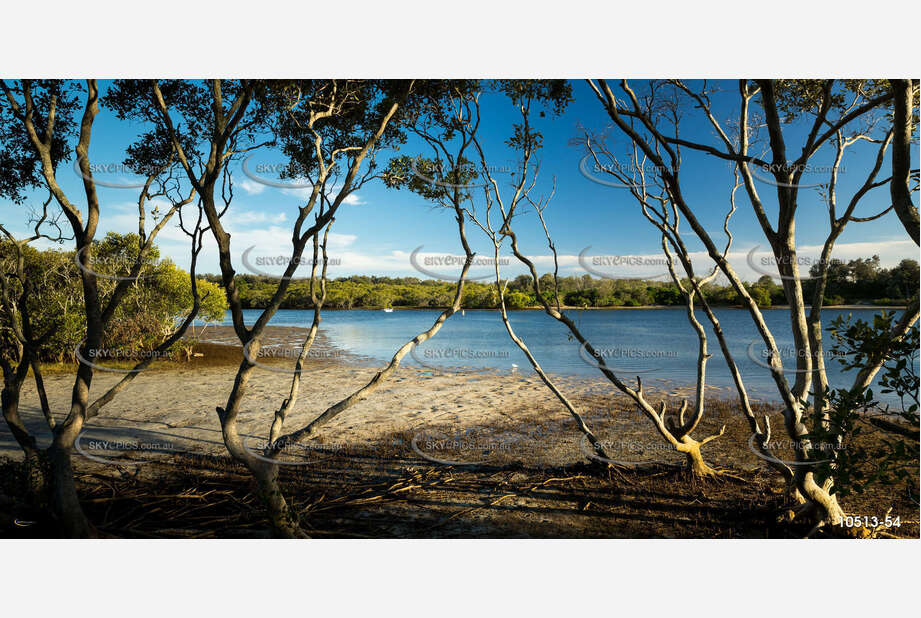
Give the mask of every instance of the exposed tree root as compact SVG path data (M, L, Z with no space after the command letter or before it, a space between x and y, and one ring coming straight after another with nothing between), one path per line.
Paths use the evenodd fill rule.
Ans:
M725 425L720 432L701 441L694 440L687 435L682 437L678 450L685 455L686 459L685 469L690 476L697 480L705 480L729 478L745 483L746 479L733 474L729 470L710 466L704 459L701 452L701 447L708 442L722 435L725 430Z
M742 483L747 483L749 479L746 479L733 473L730 469L722 468L714 468L708 466L708 470L702 474L697 471L691 471L694 476L700 480L731 480Z
M863 539L879 537L878 526L874 528L862 525L854 526L841 525L847 515L837 505L836 499L834 505L838 509L830 513L823 505L813 501L803 501L782 510L777 519L778 523L793 525L799 523L812 526L802 538L812 538L821 531L824 537L831 538Z

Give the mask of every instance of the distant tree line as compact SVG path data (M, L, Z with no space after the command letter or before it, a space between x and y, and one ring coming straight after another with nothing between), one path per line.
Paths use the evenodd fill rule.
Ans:
M419 308L443 308L451 305L455 288L453 282L410 277L350 276L329 280L325 306L332 309L352 309L394 307ZM891 269L881 268L878 256L846 262L831 260L825 298L828 305L867 303L882 305L902 305L918 287L919 266L917 261L907 259ZM586 275L559 277L560 302L569 307L602 307L677 306L683 304L680 292L673 282L627 279L604 279ZM258 309L267 306L278 284L278 279L259 275L240 275L236 280L243 308ZM783 288L767 274L745 287L762 308L785 304ZM510 309L538 307L529 275L521 275L508 281L506 303ZM499 306L494 283L467 282L464 292L464 308L489 309ZM291 283L280 307L288 309L312 309L308 280L295 280ZM712 305L731 306L739 304L738 295L731 286L709 283L703 289ZM541 288L549 295L553 287L551 273L541 275ZM806 279L803 284L807 297L811 297L814 280ZM221 281L217 274L204 277L218 285Z
M906 304L907 300L917 293L919 285L919 262L909 259L904 259L896 266L890 269L881 268L879 256L875 255L870 258L857 259L846 262L834 259L830 260L827 273L827 284L825 292L826 304L841 304L863 300L868 300L881 305L897 305ZM815 280L809 280L804 283L804 291L810 295L814 292ZM810 276L818 275L818 265L814 265L810 270Z

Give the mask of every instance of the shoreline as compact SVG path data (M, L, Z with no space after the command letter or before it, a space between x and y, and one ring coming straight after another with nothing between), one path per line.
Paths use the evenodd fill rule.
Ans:
M398 435L435 425L459 431L511 420L524 424L550 415L562 430L570 416L529 365L510 370L485 367L453 367L417 366L408 356L397 372L372 395L325 426L320 435L334 439L366 443L386 435ZM232 326L212 325L194 330L199 339L193 358L156 361L135 380L86 427L131 440L133 435L167 436L189 450L206 455L225 455L215 408L224 405L244 353ZM340 349L321 330L303 366L300 395L285 427L294 430L364 385L387 363ZM288 394L294 363L309 328L301 326L271 326L267 326L259 356L241 412L240 432L254 440L261 439L281 402ZM603 418L602 411L633 410L632 402L600 374L551 374L552 379L574 403L587 420ZM694 401L694 384L660 378L643 381L651 402L668 401L670 410L683 400ZM68 410L76 364L46 373L46 388L54 410ZM49 440L33 383L30 379L23 390L21 409L30 429L44 440ZM732 386L707 384L708 409L735 409L733 424L746 424L738 409L738 397ZM124 372L96 369L90 401L124 377ZM0 456L20 452L6 426L0 428ZM781 409L779 398L751 396L752 403L773 413ZM649 436L648 419L637 416L638 435ZM565 429L572 436L574 425Z
M656 523L653 534L661 536L779 536L759 520L743 533L735 521L756 491L778 502L783 495L783 480L750 446L751 433L734 397L714 391L694 437L726 434L707 444L704 456L710 465L729 471L741 481L724 485L707 499L723 501L726 522L700 510L700 489L683 481L684 458L659 436L650 421L603 377L553 376L610 456L622 469L615 488L610 476L594 473L588 463L592 452L569 414L535 374L483 371L447 372L404 365L374 393L325 425L314 437L279 454L279 473L291 498L303 503L329 498L326 506L311 513L312 535L323 528L362 536L382 534L374 522L384 522L387 535L507 536L510 532L540 536L635 536L634 521L657 517L661 509L682 513L675 523ZM223 513L221 505L254 503L251 479L228 454L215 408L225 405L243 349L226 343L204 343L203 354L181 369L172 366L144 372L83 428L74 450L73 464L79 487L94 520L107 524L106 533L115 536L250 536L260 534L264 524L260 510ZM285 423L285 432L299 430L330 406L369 382L378 369L334 357L306 361L299 396ZM294 363L270 358L255 369L237 419L244 448L260 456L276 410L288 393L292 373L275 370ZM893 504L885 487L849 500L859 512L878 512L893 505L906 522L917 520L917 508L903 501ZM31 380L23 390L21 418L43 448L51 442ZM52 410L67 411L73 384L73 375L58 374L44 379ZM4 423L0 427L0 470L15 470L24 456ZM646 386L652 404L665 399L672 414L693 389L678 391L656 383ZM157 502L159 512L111 496L114 486ZM99 370L94 378L92 396L97 397L124 375ZM753 402L756 414L770 417L772 426L783 426L781 405ZM343 524L343 512L323 509L350 500L359 506L351 523ZM283 338L307 331L301 327L270 327L270 337ZM373 496L411 485L414 489L369 503L369 484L374 484ZM774 453L787 461L795 456L781 433ZM184 497L212 492L215 508ZM233 336L232 327L210 328L211 339ZM225 528L202 528L202 516L228 523ZM132 524L127 530L110 523L130 515ZM490 500L474 516L466 504L479 505L486 494ZM619 500L622 491L639 496L639 501ZM220 363L195 364L221 353ZM420 501L432 505L419 512ZM169 506L162 500L178 495ZM569 495L584 497L574 504Z
M684 305L650 305L589 307L560 305L562 310L571 311L591 310L595 311L638 310L653 310L684 309ZM891 310L905 310L908 305L875 305L847 304L845 305L822 305L823 309L841 310L862 309ZM399 306L389 307L395 311L445 311L449 307ZM383 311L385 307L324 308L321 312L374 311ZM524 311L544 311L543 307L539 306L515 308L507 307L507 311L511 312ZM731 309L747 311L746 307L739 305L711 305L715 309ZM759 307L759 311L782 309L789 310L790 305L774 305L766 307ZM499 307L489 308L462 308L463 311L499 311ZM281 308L276 311L313 311L312 306L303 308ZM252 307L243 309L245 311L263 311L265 308ZM811 309L811 304L805 306Z
M530 370L501 372L480 368L439 369L404 365L374 393L326 425L320 433L323 440L365 444L389 435L411 434L430 427L461 431L500 423L545 424L548 420L570 440L578 435L571 417L537 375ZM226 456L215 408L225 404L243 354L240 345L228 345L227 339L234 336L232 327L211 327L205 334L206 341L197 348L202 355L187 361L159 361L138 376L85 427L87 437L99 436L110 442L166 442L180 450L208 456ZM318 337L319 348L304 363L298 400L286 423L286 429L296 429L369 382L385 363L337 352L327 339ZM264 439L275 412L289 393L294 359L285 355L260 358L240 409L239 424L241 434L254 442ZM631 404L603 376L553 375L554 382L577 404L586 419L604 419L614 411L626 413L639 432L648 436L648 421L633 414ZM33 381L29 379L23 389L20 408L24 422L44 446L50 441ZM52 409L60 414L69 408L75 370L46 373L45 386ZM651 400L666 399L673 402L692 397L695 389L664 381L650 381L646 387ZM97 370L92 384L91 402L126 375L115 371ZM291 335L306 333L302 327L269 327L266 339L287 350ZM20 457L22 453L5 424L0 427L0 456ZM713 403L733 407L732 393L715 386L707 390ZM564 456L556 453L553 457L580 460L579 448L570 444Z
M293 366L302 341L309 329L296 326L267 326L266 331L267 337L260 353L257 365ZM447 376L467 376L487 378L498 377L512 378L519 377L539 379L537 374L528 363L517 369L487 366L443 366L423 364L410 354L403 359L398 372L409 371ZM320 331L305 362L324 363L347 370L381 369L390 361L359 355L338 347ZM605 390L609 396L626 397L598 372L576 373L562 373L544 370L551 379L560 384L577 384L589 391ZM647 391L659 395L692 398L696 388L694 383L678 382L672 378L644 378L644 385ZM734 385L706 384L707 394L728 393L719 400L728 401L738 399ZM232 326L220 326L211 327L222 330L234 343L219 343L212 339L205 343L223 346L229 349L241 350ZM763 398L749 392L751 402L766 405L780 405L781 399ZM294 335L295 341L278 341L279 333ZM243 357L239 354L230 364L236 366ZM263 355L272 346L283 353L273 352Z

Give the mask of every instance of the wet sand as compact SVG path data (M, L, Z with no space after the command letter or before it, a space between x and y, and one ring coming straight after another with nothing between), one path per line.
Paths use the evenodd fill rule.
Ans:
M542 444L543 456L532 447L518 449L508 456L561 464L584 459L572 418L529 367L513 372L498 373L472 369L442 370L404 366L367 399L349 409L322 428L315 442L360 447L396 436L434 435L469 436L472 428L481 433L483 427L514 427L518 438ZM210 327L200 334L205 354L188 364L173 363L167 368L151 368L141 374L88 424L77 446L80 454L104 460L140 461L171 452L226 457L215 407L225 405L241 354L231 327ZM288 395L294 364L305 329L291 327L269 327L239 415L239 428L253 450L258 451L267 437L276 410ZM319 336L303 371L298 401L287 419L285 431L298 430L329 407L366 384L384 364L343 353ZM586 418L596 426L619 414L653 449L657 440L647 422L601 377L554 376L555 382L578 405ZM50 442L33 382L29 381L22 392L21 415L42 446ZM52 409L60 416L68 411L74 376L64 373L44 377ZM97 371L93 380L91 400L97 398L124 376L121 372ZM22 454L5 424L0 424L0 455L20 459ZM692 396L689 388L671 388L665 382L645 387L671 399ZM220 361L208 357L214 350L225 353Z

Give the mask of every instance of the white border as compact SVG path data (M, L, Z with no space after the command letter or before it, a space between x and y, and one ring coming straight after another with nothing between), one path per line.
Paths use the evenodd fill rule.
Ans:
M476 541L293 541L205 541L5 542L0 569L3 615L24 616L41 607L41 615L158 617L165 616L431 616L436 618L622 616L772 616L899 616L915 605L917 542L685 541Z
M602 2L598 0L467 0L451 3L415 0L329 2L322 4L292 0L202 2L163 0L153 3L129 3L122 0L91 0L87 2L52 0L44 3L6 2L0 10L3 26L0 42L2 77L212 77L217 75L256 77L684 77L918 77L919 69L917 46L918 4L894 0L853 1L776 0L766 3L746 3L735 0L700 0L693 2Z

